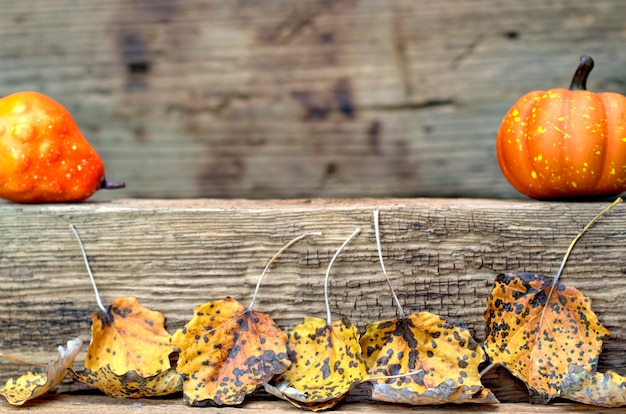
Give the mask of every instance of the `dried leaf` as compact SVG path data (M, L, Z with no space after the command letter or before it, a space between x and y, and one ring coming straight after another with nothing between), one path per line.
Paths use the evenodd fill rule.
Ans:
M595 369L603 340L610 332L600 325L596 316L591 309L591 300L573 287L556 284L553 290L553 279L538 274L524 273L500 274L496 279L494 288L487 301L487 309L484 315L487 326L487 336L485 342L485 350L494 363L502 364L517 377L525 382L531 393L531 401L544 403L559 395L562 381L567 374L569 364L576 364L590 371Z
M191 404L208 400L220 405L234 405L242 403L246 395L254 391L259 385L270 380L274 375L282 373L290 364L286 346L287 335L279 329L269 315L247 309L232 298L207 303L196 307L193 318L172 336L172 344L180 350L177 371L183 375L183 391L186 401Z
M561 397L574 401L586 404L607 407L618 407L626 405L626 378L610 370L605 373L593 372L573 364L569 366L568 372L562 382L561 389Z
M363 356L371 377L375 378L372 388L372 399L381 401L419 405L453 403L498 403L496 397L487 389L482 386L478 369L479 364L485 360L484 352L465 328L450 324L438 316L427 312L423 312L398 319L373 323L368 326L360 342Z
M153 311L143 307L135 297L122 297L113 301L105 314L101 312L95 313L92 317L92 337L85 363L85 368L93 372L105 368L117 376L121 376L133 370L137 375L145 378L154 376L171 368L169 357L173 350L170 341L170 336L164 327L164 316L159 312Z
M318 318L305 318L303 323L296 326L290 333L287 347L292 364L285 372L274 379L270 384L278 391L276 395L289 401L300 408L306 408L316 411L332 407L344 397L351 387L367 379L367 369L361 357L361 350L358 340L358 332L355 326L344 321L337 321L329 325L326 320Z
M36 398L47 393L59 384L65 377L69 368L71 367L81 347L82 343L81 339L76 339L68 341L66 347L58 346L59 355L58 359L49 361L46 371L37 373L30 372L16 379L9 379L4 387L0 389L0 395L4 396L11 405L21 405L28 401Z
M154 397L172 394L182 390L182 377L172 368L149 377L143 377L139 375L134 371L130 371L122 375L118 375L112 372L108 364L95 372L88 369L80 373L70 370L70 375L77 381L91 385L110 396L125 398L135 398Z

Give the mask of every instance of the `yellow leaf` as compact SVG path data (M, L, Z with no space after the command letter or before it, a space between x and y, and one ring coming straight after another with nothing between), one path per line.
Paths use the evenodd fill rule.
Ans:
M71 367L82 345L82 341L78 338L73 340L68 341L66 347L58 346L59 355L58 359L49 361L45 372L37 373L30 372L16 379L10 379L3 388L0 388L0 395L4 396L11 405L21 405L28 401L45 394L58 385L65 377L69 368Z
M130 371L122 375L118 375L112 372L108 365L95 372L88 370L80 373L70 370L70 375L77 381L93 386L108 395L113 397L130 398L135 398L154 397L172 394L182 390L182 377L172 368L161 372L153 376L145 377L140 376L134 371Z
M367 370L364 362L361 357L361 350L358 341L358 332L355 326L342 321L335 321L330 326L324 318L304 318L304 323L297 326L290 332L288 344L289 357L292 363L290 367L282 374L276 377L270 384L278 390L280 396L299 407L315 410L330 408L343 398L350 388L368 378Z
M247 309L233 298L226 299L207 303L196 307L193 318L172 336L172 344L180 350L177 371L184 376L183 391L186 401L190 404L208 400L220 405L233 405L240 404L247 394L251 393L261 384L268 381L275 375L283 372L290 365L286 345L287 336L277 326L269 315Z
M133 297L122 297L113 301L109 307L106 314L99 312L92 316L92 337L85 362L85 368L95 373L108 365L108 370L117 376L121 376L131 371L142 377L152 377L171 368L169 357L173 350L170 341L170 336L164 327L164 316L159 312L153 311L144 307Z
M497 403L495 396L487 389L483 388L477 366L485 360L484 352L465 328L450 324L438 316L428 312L422 312L403 318L373 323L368 326L361 340L362 354L374 383L372 387L372 398L381 401L419 405L453 403Z
M603 339L609 335L609 331L600 325L596 316L591 309L591 300L575 288L558 284L553 287L552 278L546 278L542 275L522 272L517 274L501 274L496 278L495 285L487 301L487 309L484 315L487 326L487 335L484 345L487 353L494 363L502 364L517 377L525 382L530 392L532 401L544 403L559 395L562 381L567 374L569 364L575 364L588 370L595 370Z
M610 370L605 373L593 372L576 365L570 365L567 374L562 382L561 389L561 397L574 401L586 404L607 407L618 407L626 405L626 378Z

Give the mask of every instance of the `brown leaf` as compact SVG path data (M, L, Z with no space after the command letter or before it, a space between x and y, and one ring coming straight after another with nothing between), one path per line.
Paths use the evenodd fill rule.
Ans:
M180 350L177 371L184 375L183 388L184 396L189 405L208 400L220 405L234 405L242 403L246 395L252 392L260 385L270 380L274 375L282 373L290 364L286 346L287 335L279 329L269 315L247 309L232 298L207 303L196 307L193 318L172 336L172 344Z
M47 393L59 384L65 377L69 368L71 367L82 345L82 341L78 338L73 340L68 341L66 347L58 346L59 355L58 359L49 361L45 372L30 372L15 379L10 379L3 388L0 388L0 395L4 396L9 403L13 405L21 405L30 400L34 399Z
M373 323L368 326L360 341L363 357L366 362L371 377L376 378L372 387L372 399L382 401L418 405L454 403L498 403L496 397L487 389L482 386L478 369L479 364L485 360L484 352L465 328L451 324L438 316L428 312L422 312L403 318Z
M626 405L626 378L612 371L608 371L605 373L593 372L576 365L570 365L567 374L563 380L561 386L561 397L574 401L586 404L607 407L618 407Z
M596 316L591 309L591 300L575 288L558 284L552 289L552 278L546 278L542 275L527 273L509 273L499 275L496 279L494 288L487 301L487 309L484 315L487 326L487 335L484 346L492 361L503 365L518 378L525 382L530 391L533 402L546 402L559 395L562 381L567 374L569 364L576 364L588 370L594 370L601 350L603 339L609 335L609 331L600 325Z
M288 344L289 357L292 363L290 367L270 383L278 391L275 395L287 400L298 407L317 411L332 407L344 397L351 387L365 380L368 376L365 364L361 357L361 351L358 341L358 332L356 327L343 321L337 321L328 326L327 320L308 317L290 332ZM270 388L268 392L275 391Z

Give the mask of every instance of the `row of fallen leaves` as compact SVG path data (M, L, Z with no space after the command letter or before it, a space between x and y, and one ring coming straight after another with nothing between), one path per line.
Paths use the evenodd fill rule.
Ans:
M162 396L182 391L185 401L191 405L238 405L261 385L270 393L299 407L316 411L333 407L357 384L370 381L373 400L418 405L452 403L498 403L496 396L482 385L478 366L490 358L491 366L502 365L527 384L532 402L546 403L557 396L584 403L612 407L626 404L626 379L614 372L599 373L596 368L603 341L609 334L591 309L591 300L575 288L558 283L558 278L575 243L599 216L618 203L620 198L589 223L572 242L556 276L552 278L524 272L499 275L487 300L486 320L487 336L482 346L473 339L467 329L428 312L406 315L392 289L382 259L377 210L374 217L377 246L382 270L398 308L399 318L371 323L360 336L357 327L345 320L332 321L327 289L331 266L339 253L359 232L358 228L336 252L329 265L325 278L326 319L308 317L287 334L278 327L270 315L252 309L262 278L275 258L293 243L310 234L299 236L281 249L269 262L260 278L250 305L246 307L230 297L197 306L191 321L171 335L167 332L163 314L143 307L135 297L120 297L106 307L101 302L82 242L75 229L94 288L100 310L92 316L92 334L83 371L71 368L83 342L75 338L59 348L58 358L49 362L43 371L34 371L8 381L0 393L10 404L21 405L50 391L69 374L74 380L90 385L111 396L131 398Z

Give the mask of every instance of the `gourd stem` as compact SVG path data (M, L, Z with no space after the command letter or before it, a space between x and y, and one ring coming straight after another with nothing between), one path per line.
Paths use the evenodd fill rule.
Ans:
M109 190L116 189L120 189L125 188L126 184L122 181L118 182L111 182L107 181L106 177L103 177L103 178L100 184L99 189L105 189Z
M571 84L569 88L571 90L586 90L586 82L589 74L594 67L594 63L593 59L589 56L584 55L581 56L579 65L572 79Z

